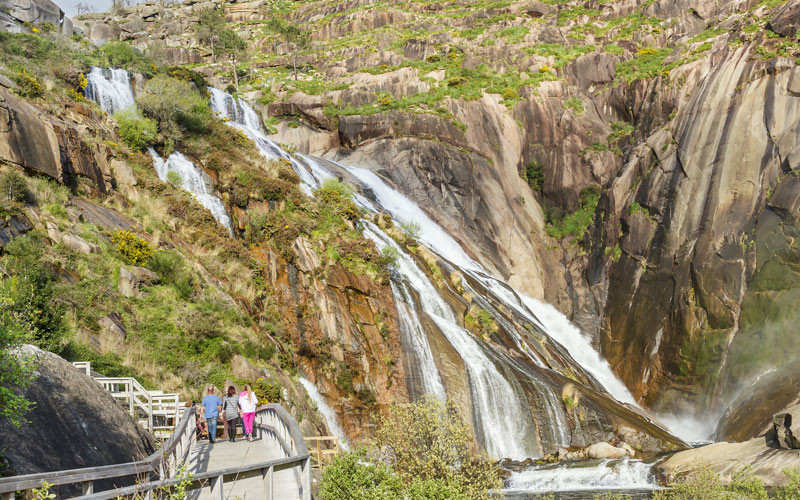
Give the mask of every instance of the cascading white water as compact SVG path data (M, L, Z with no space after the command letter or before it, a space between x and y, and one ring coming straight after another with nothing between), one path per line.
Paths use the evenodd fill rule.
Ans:
M398 312L399 326L410 344L412 353L416 359L424 393L431 395L440 400L446 400L446 391L435 363L430 345L427 339L427 335L417 313L412 296L403 282L397 283L392 281L391 286Z
M123 69L103 68L93 67L90 72L86 75L87 81L87 85L85 89L85 97L99 104L104 111L110 114L136 105L130 81L129 73Z
M613 372L608 364L591 345L590 341L562 314L551 306L517 293L506 284L493 277L479 264L467 255L456 241L413 202L390 186L373 172L350 166L341 165L373 193L380 206L400 222L416 222L420 227L420 240L429 246L438 254L445 257L455 265L478 281L500 301L530 321L541 326L548 336L563 346L578 364L591 374L610 394L620 401L635 404L635 400L625 386Z
M337 437L342 448L349 451L349 446L347 437L339 423L334 410L328 405L314 384L303 376L297 378L306 390L309 396L316 405L318 410L325 417L328 428L333 435Z
M468 373L473 409L478 431L482 434L486 451L491 457L521 459L531 456L530 444L535 442L535 431L531 424L532 418L526 395L513 378L509 380L503 376L470 333L459 326L451 309L425 274L405 251L375 225L365 221L364 235L376 242L379 249L389 245L397 251L396 269L418 293L421 309L431 318L463 360Z
M521 299L527 307L540 322L549 336L567 349L572 357L582 368L588 372L616 399L621 402L636 405L635 400L627 388L613 372L607 361L592 347L589 339L561 313L550 304L544 303L521 294Z
M521 402L527 402L527 397L514 376L504 377L486 353L486 348L456 322L452 311L433 285L402 248L397 247L403 280L391 283L398 307L400 325L414 342L414 357L422 373L422 384L426 392L437 395L444 390L430 350L424 330L410 313L412 302L403 293L402 286L409 285L419 296L421 309L438 327L464 360L468 373L477 433L483 437L487 452L496 457L521 458L530 455L525 449L528 436L532 436L530 409L522 409ZM358 193L354 197L357 204L369 212L388 212L400 223L412 222L420 225L420 241L462 272L478 282L496 300L526 320L538 326L556 342L603 388L620 401L634 403L633 398L602 357L592 348L590 340L554 308L523 295L489 273L466 253L458 242L428 216L420 207L387 184L373 172L356 167L333 163L336 167L348 172L377 203ZM240 130L253 140L264 157L271 159L283 158L290 161L301 180L301 188L310 195L326 179L337 176L313 157L298 154L296 159L285 152L273 141L266 137L257 114L245 101L215 89L210 89L212 107L218 116L228 119L228 124ZM570 445L570 435L559 399L546 384L537 384L537 401L553 427L552 438L555 444ZM366 222L365 235L374 239L379 247L396 243L376 227ZM535 363L542 366L515 328L508 332L520 348Z
M180 178L181 188L193 194L195 198L200 204L211 212L215 219L227 229L229 234L233 234L231 221L221 200L210 192L207 176L200 168L179 152L174 152L164 161L152 147L147 149L153 159L154 166L159 177L163 182L168 182L168 173L175 172Z
M609 490L651 490L659 488L651 472L652 464L634 460L624 460L620 461L605 461L595 466L588 467L582 466L577 467L568 465L544 466L518 472L513 472L509 478L507 492L544 493L556 491Z
M316 182L306 169L298 165L295 159L282 150L275 142L266 137L257 114L247 102L241 99L237 99L221 90L209 87L209 91L211 95L210 103L213 111L218 117L228 120L227 124L241 131L254 142L263 156L268 159L284 159L291 162L295 170L301 178L303 191L310 195Z

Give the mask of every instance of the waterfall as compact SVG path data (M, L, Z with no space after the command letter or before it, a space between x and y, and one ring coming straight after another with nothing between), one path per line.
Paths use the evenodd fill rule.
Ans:
M633 398L602 357L593 349L589 338L552 307L519 293L503 281L493 276L466 253L461 244L428 216L418 205L390 186L372 171L300 154L290 156L265 134L257 114L245 101L211 88L211 105L215 113L253 140L265 158L288 160L300 178L302 190L311 195L328 178L346 177L360 184L361 190L354 195L354 202L368 213L389 212L398 223L414 223L420 226L419 241L435 252L445 265L469 278L474 287L465 279L463 285L503 328L519 352L532 363L526 365L521 358L505 355L504 347L484 342L460 326L453 310L412 257L404 249L375 225L365 220L361 224L365 236L373 240L379 249L389 246L396 250L398 257L392 273L391 286L398 313L397 320L415 377L409 386L439 398L446 397L445 387L439 373L423 319L431 321L462 359L466 372L475 432L487 453L496 458L525 458L540 452L537 443L549 446L569 446L572 440L570 428L560 397L549 376L536 370L551 370L540 345L529 343L530 334L522 331L503 316L508 313L525 324L529 323L549 338L551 347L567 365L590 381L589 385L605 391L622 402L634 403ZM538 437L532 407L539 417Z
M221 200L210 191L207 176L200 168L179 152L172 153L165 162L152 147L147 149L153 159L154 166L160 179L168 183L168 173L175 172L180 178L180 187L184 190L190 192L201 205L210 211L214 218L228 230L229 234L233 234L231 221Z
M290 155L285 152L273 141L266 137L258 115L247 102L242 99L238 99L218 89L209 87L208 89L211 95L210 104L215 115L226 120L228 125L238 129L254 142L261 153L268 160L284 159L292 163L293 168L301 178L301 188L306 194L311 195L313 191L313 187L318 184L313 176Z
M459 326L452 310L426 275L405 251L375 225L365 221L365 236L375 241L379 248L389 245L394 247L398 254L395 268L418 294L421 308L436 325L461 357L467 370L477 432L482 436L485 449L490 456L521 459L532 456L531 444L536 441L535 432L531 424L532 418L526 395L515 380L505 378L470 333Z
M546 465L532 469L517 472L513 472L508 480L508 487L504 492L545 493L556 491L615 490L653 490L659 488L650 472L652 465L647 463L635 460L623 460L621 461L604 461L595 466Z
M615 375L608 364L591 345L590 341L562 314L551 306L517 293L506 284L493 277L463 251L461 245L427 215L420 207L390 186L373 172L345 165L341 166L361 182L375 197L380 206L400 222L416 222L420 227L420 240L460 269L478 281L502 303L508 306L527 320L542 327L549 337L564 347L581 367L593 376L602 387L621 402L634 403L634 399L623 383ZM522 339L516 339L520 348Z
M334 410L328 405L314 384L304 377L300 376L298 379L306 390L309 396L316 405L318 410L325 418L328 429L333 435L337 437L341 446L345 450L349 450L349 447L346 436L343 430L340 426Z
M129 73L123 69L103 68L93 67L87 76L87 85L85 89L85 97L99 104L104 111L109 114L134 106L135 102L131 85Z
M636 405L635 400L627 388L613 372L607 361L593 348L589 339L561 313L552 306L523 295L521 297L526 306L541 323L549 337L565 347L573 358L583 369L587 371L617 400L621 402Z

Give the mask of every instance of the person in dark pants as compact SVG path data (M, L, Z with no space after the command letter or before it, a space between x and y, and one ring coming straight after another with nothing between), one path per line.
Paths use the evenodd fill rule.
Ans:
M217 421L222 404L221 400L214 393L214 386L209 385L207 390L208 394L203 398L201 410L203 413L207 422L208 428L209 440L212 445L215 442L216 438L217 425Z
M224 399L223 404L224 417L226 421L228 438L230 442L235 442L236 430L241 412L239 405L239 397L234 386L230 385L228 388L227 393Z

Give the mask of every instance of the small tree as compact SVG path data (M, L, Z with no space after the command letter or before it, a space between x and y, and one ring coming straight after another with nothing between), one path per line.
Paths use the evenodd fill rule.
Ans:
M207 100L194 91L189 83L163 75L159 75L147 81L142 92L137 96L136 101L143 113L157 122L159 130L166 142L175 142L182 137L180 125L190 130L201 131L207 129L211 116Z
M224 13L218 9L211 7L198 10L196 19L198 23L195 29L196 36L199 42L206 45L210 48L212 55L212 62L216 60L215 48L219 44L220 38L220 33L225 29L225 20Z
M273 17L268 21L267 26L271 31L278 34L280 38L290 46L292 53L292 60L294 79L297 80L297 58L300 51L307 49L310 45L310 36L308 32L302 30L298 27L278 18Z
M388 456L394 471L409 483L415 480L427 481L439 480L471 500L486 499L490 498L488 491L502 487L495 465L486 457L472 452L472 434L469 427L460 416L453 402L445 403L432 397L427 397L412 404L392 406L389 416L379 418L379 428L376 434L376 445Z
M226 29L219 34L219 52L222 54L227 55L232 68L234 79L234 84L238 92L238 79L237 62L246 48L246 43L234 30Z

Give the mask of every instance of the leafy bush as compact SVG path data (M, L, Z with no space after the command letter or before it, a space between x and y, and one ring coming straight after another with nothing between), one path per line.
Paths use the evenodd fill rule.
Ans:
M29 194L26 179L15 171L5 171L0 176L0 195L8 201L21 202L25 200Z
M495 466L488 458L474 453L470 427L461 418L452 402L445 403L432 397L426 397L412 404L392 406L388 416L379 418L379 427L376 433L376 446L392 459L391 467L405 482L438 480L460 493L465 498L474 500L491 498L488 491L502 487L502 482L498 477Z
M555 238L562 238L568 236L581 237L594 220L594 213L600 197L598 190L593 188L585 188L580 195L580 207L575 211L564 216L559 216L552 213L548 213L548 221L545 230L548 235Z
M35 76L31 75L27 70L23 69L17 72L14 79L17 86L17 91L22 97L31 98L35 98L39 97L44 93L41 85Z
M136 109L129 109L116 112L114 118L118 125L118 131L120 136L128 147L135 151L141 150L155 143L157 136L157 127L154 121L140 115Z
M406 240L407 244L415 242L420 238L421 232L421 226L418 222L411 221L411 222L400 223L400 228Z
M137 96L136 101L144 114L157 122L159 130L166 140L177 141L182 137L182 128L195 132L206 132L212 118L212 113L206 99L192 89L189 83L164 75L159 75L147 81L141 93Z
M26 337L40 347L47 350L58 352L63 348L66 331L62 308L54 299L53 284L55 279L51 272L45 267L43 259L43 244L35 234L14 238L5 248L5 256L2 263L10 277L4 279L0 284L0 300L3 304L3 311L9 314L15 325L24 328L28 333Z
M175 251L170 250L168 251L159 251L154 253L147 263L147 267L159 275L162 283L173 286L180 298L186 300L191 296L194 289L194 283L191 274L186 267L185 262L181 255Z
M323 471L319 492L321 500L402 500L403 482L399 476L393 473L389 467L381 463L367 464L365 451L359 451L346 453L335 458L332 464Z
M529 162L524 171L522 176L534 192L541 192L544 180L543 166L539 161L534 158Z
M448 484L443 479L415 479L412 483L406 494L406 500L467 500L467 497L457 488Z
M137 265L143 264L153 257L155 250L148 242L139 237L133 232L121 229L117 229L111 236L111 241L115 244L118 251L130 264Z
M256 395L260 404L273 403L281 403L283 390L280 384L274 383L269 383L260 378L252 384L253 391Z
M149 76L153 74L156 68L152 60L142 53L124 42L118 41L113 41L104 44L95 51L94 55L97 60L97 65L101 66L121 68L145 74Z

